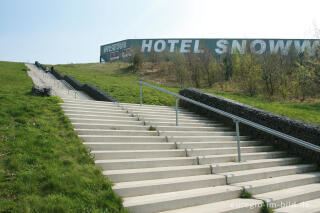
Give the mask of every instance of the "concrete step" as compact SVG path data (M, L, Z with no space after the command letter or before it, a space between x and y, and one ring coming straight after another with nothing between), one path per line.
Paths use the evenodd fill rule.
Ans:
M204 164L211 164L225 162L237 162L238 158L238 155L236 154L228 154L226 155L214 155L202 156L198 158L199 164L203 165ZM246 153L242 154L242 159L243 161L254 160L262 159L279 158L284 157L286 156L286 152L280 151L276 151L272 152L266 152L250 153Z
M137 116L137 120L143 120L148 122L155 123L161 122L161 123L165 122L176 123L176 118L171 116L170 118L163 117L150 119L140 116L139 115L139 119ZM179 118L178 121L179 124L187 123L191 123L208 124L220 124L221 126L221 123L216 122L208 120L202 120L190 118Z
M67 109L63 111L68 115L80 115L86 117L97 117L102 118L106 117L107 118L111 117L128 118L136 119L136 120L140 117L141 119L144 118L144 120L155 119L161 119L174 120L175 122L175 116L169 115L163 115L151 114L146 116L138 116L138 114L135 114L131 112L122 111L116 112L99 112L92 110L67 110ZM187 115L189 116L183 115L179 115L179 120L183 121L188 120L204 121L204 122L208 120L195 115Z
M142 121L126 120L116 120L98 119L80 118L76 118L72 117L74 118L70 118L71 122L74 123L79 123L96 124L105 124L122 125L143 125L143 123Z
M317 167L316 165L310 164L300 164L296 165L291 165L272 167L247 170L231 172L222 173L218 173L224 175L227 177L227 183L230 184L238 183L242 182L246 182L251 180L255 180L271 178L287 175L297 174L302 173L314 171Z
M165 111L159 111L151 109L145 109L133 110L129 108L129 111L132 115L132 113L136 115L145 116L153 115L164 116L170 116L174 117L176 116L176 112L174 111L169 111L163 110ZM178 115L189 117L191 118L194 117L199 117L199 116L191 112L184 111L180 111L179 110Z
M85 123L78 123L72 122L72 125L77 129L96 129L113 130L136 130L141 131L150 129L149 128L149 126L134 125L130 125L112 124L103 124Z
M160 213L261 213L261 208L259 208L263 205L263 201L254 199L247 199L235 198L237 199L232 199L224 201L217 202L200 205L189 207L159 212Z
M116 113L121 113L125 114L126 112L123 110L119 108L112 108L106 107L102 108L102 107L99 108L95 107L91 107L87 106L87 107L79 105L76 106L72 105L73 106L65 105L61 104L61 106L63 110L67 110L72 111L70 110L77 111L90 111L99 112L103 112L111 114Z
M139 181L145 180L162 179L168 178L181 177L201 175L206 175L211 174L209 165L189 165L187 166L173 166L150 168L135 169L115 170L109 170L103 171L103 174L107 176L112 182L116 183L120 182Z
M97 160L96 159L95 164L101 167L102 169L107 170L112 170L129 169L148 168L177 166L196 165L197 163L196 157L172 157L170 158L154 158L132 159L127 159L105 160Z
M83 144L90 148L92 150L98 151L99 150L156 150L175 149L176 147L177 146L173 143L162 143L164 142L158 143L155 142L151 143L135 143L131 142L125 143L116 142L118 143L104 142L84 142Z
M288 165L297 164L302 161L301 160L300 158L294 157L289 157L285 158L281 158L267 159L252 160L240 162L230 162L222 163L212 164L212 173L216 174L223 173L239 171L256 169L263 168L281 166Z
M129 119L134 120L138 120L138 117L140 120L153 121L162 121L160 120L169 121L175 121L176 118L173 116L163 116L159 115L155 116L147 116L149 117L135 115L135 114L119 112L121 113L107 113L105 114L101 113L97 113L94 111L89 111L91 112L86 111L85 113L81 113L81 111L66 111L68 112L64 113L70 117L76 117L80 118L81 117L85 118L112 119L116 119L127 120ZM179 121L183 122L187 121L191 121L202 122L208 123L208 120L206 119L196 117L184 116L179 116Z
M154 130L143 130L145 131L139 130L115 130L95 129L81 129L75 128L75 132L76 131L81 135L139 135L166 136L173 136L173 134L169 134L169 135L165 133L156 131ZM198 135L201 136L232 136L236 133L232 132L210 132L200 131L195 134L193 132L175 131L178 133L174 135L181 136L187 136L185 135L194 136ZM161 133L160 134L160 135L157 134Z
M186 153L185 150L171 149L173 150L122 150L102 151L92 151L91 154L94 155L95 159L97 160L118 159L133 159L150 158L179 157L186 157Z
M201 142L226 141L236 141L238 137L234 136L168 136L168 142ZM250 139L249 137L245 136L240 136L240 140L246 140Z
M178 177L163 179L146 180L138 181L124 182L115 184L112 188L117 194L124 198L127 197L140 196L154 194L162 193L179 191L199 188L212 187L217 186L226 185L226 180L224 176L220 175L213 175L202 175L182 177Z
M103 124L109 124L128 125L138 125L157 126L163 125L168 126L174 126L176 125L175 121L173 122L153 122L133 120L120 120L114 119L116 120L100 119L84 118L72 117L70 119L72 123L84 123ZM187 122L182 122L178 125L182 126L205 127L209 127L220 126L223 124L207 123Z
M161 110L165 111L165 110L170 111L174 111L177 110L173 107L169 107L147 106L143 106L141 107L140 105L138 106L127 104L128 105L122 104L119 105L119 106L116 104L103 104L89 103L85 103L67 102L63 102L65 103L60 103L61 106L77 106L86 107L103 108L122 109L128 109L126 108L135 109L144 109ZM180 107L177 109L185 111L185 109Z
M195 114L182 115L178 114L179 120L182 119L193 119L201 121L207 121L208 119ZM161 118L171 119L175 119L175 116L170 115L170 116L159 115L155 114L148 114L143 116L142 116L145 120Z
M64 112L70 114L82 114L86 115L103 116L109 116L124 117L129 116L127 117L132 117L131 114L129 114L123 111L115 112L103 112L90 110L86 110L82 109L83 110L67 109L63 109Z
M83 105L65 104L61 104L62 107L66 109L72 108L72 109L76 108L87 109L85 110L96 111L108 111L112 112L113 111L115 112L120 111L125 112L131 114L144 114L144 113L148 114L151 112L155 112L152 114L175 114L176 112L176 110L175 109L171 109L153 108L141 108L127 107L107 106L87 105ZM183 109L179 109L178 112L179 114L184 115L195 115L191 112L187 111Z
M288 175L263 179L238 183L232 185L242 187L252 194L258 194L267 193L267 192L280 190L293 187L301 186L315 183L320 182L320 172L312 172L308 173Z
M299 203L290 206L277 209L273 212L278 213L320 213L320 198L319 198Z
M175 106L166 106L154 105L142 104L140 107L140 104L125 103L121 103L121 106L128 107L144 108L156 108L171 109L175 109ZM177 108L180 109L186 110L185 108L179 107Z
M185 149L186 148L188 149L193 148L220 148L233 147L237 147L237 142L235 141L227 141L219 142L216 141L212 142L176 142L176 144L177 148L181 149ZM256 146L262 145L262 142L258 141L241 141L240 145L241 147Z
M120 106L120 109L125 110L127 110L134 113L151 112L153 111L161 114L162 113L166 114L169 113L176 113L176 109L174 108L166 108L148 107L143 107L137 106L139 107L131 106ZM178 113L182 114L191 115L195 115L194 113L187 110L183 108L178 108Z
M209 164L205 161L210 158L211 163L226 162L236 161L237 155L235 154L227 154L229 155L206 156L205 158L199 157L200 158L194 157L181 157L159 158L154 158L132 159L128 159L106 160L95 160L96 165L98 165L103 169L117 170L122 169L131 169L146 168L178 166L195 165L199 164L203 165L204 164ZM243 159L254 160L258 159L275 158L279 158L285 156L285 152L263 152L259 153L245 153L242 155Z
M190 151L181 149L153 150L116 150L108 151L104 150L100 151L93 151L90 153L96 157L94 158L98 160L107 159L119 159L142 158L152 158L171 157L175 157L196 156L200 156L208 154L215 155L221 155L233 153L237 152L237 148L218 148L214 149L205 149ZM267 151L273 147L242 147L242 153L246 153Z
M86 111L103 112L112 114L115 113L126 113L144 115L154 114L155 115L168 115L166 116L174 115L177 113L176 112L171 110L153 109L133 109L127 108L129 109L124 108L114 107L101 107L91 106L73 105L61 104L62 109L66 110L81 111ZM190 116L194 115L193 113L185 111L180 110L178 113L186 116L190 115Z
M87 114L69 113L64 113L70 118L80 118L97 119L114 120L123 120L127 121L128 120L132 120L137 121L137 118L135 117L133 117L127 114L122 114L117 116L113 115L105 115L91 114Z
M188 156L201 156L212 155L216 155L233 154L238 152L237 148L202 148L198 149L186 149L187 155ZM272 151L274 147L270 146L255 146L253 147L241 147L241 153L246 153L263 152Z
M67 99L63 98L65 104L69 103L70 104L80 104L88 105L107 106L111 106L109 107L115 106L119 107L124 106L122 107L127 107L144 108L148 108L155 109L153 108L168 109L175 109L175 107L171 106L152 105L144 104L141 107L140 104L130 103L120 103L118 104L113 102L101 101L85 100L81 100ZM179 107L179 109L181 109L186 110L183 108Z
M287 207L296 203L299 203L316 199L320 199L320 183L313 183L315 184L310 184L302 186L295 187L264 193L255 195L255 198L260 199L261 199L267 202L268 206L275 209L278 208L282 208Z
M86 142L114 142L112 143L119 142L166 142L166 138L162 136L115 136L103 136L85 135L79 135L79 138L83 139Z
M167 136L187 136L185 135L192 136L235 136L236 134L236 132L230 131L159 131L160 135Z
M217 131L224 130L227 128L221 125L217 125L213 127L198 127L192 126L194 127L178 126L169 126L159 125L155 125L156 129L160 131Z
M192 129L196 128L197 127L223 127L223 124L217 123L203 123L185 122L181 122L177 125L181 128L186 127L193 127ZM153 122L145 121L146 123L146 125L151 125L157 128L157 130L161 130L162 129L157 127L161 126L167 126L174 127L176 126L176 122L175 121L169 122Z
M68 103L85 104L97 105L108 106L118 106L118 104L113 102L102 101L86 100L81 100L67 99L63 98L64 102L64 103ZM152 105L143 104L142 107L146 107L165 108L173 108L172 106L168 106ZM128 103L119 103L119 106L133 106L140 107L140 104Z
M112 105L116 104L115 102L103 101L92 100L76 99L77 100L68 98L62 98L63 102L65 103L69 102L74 103L91 103L104 104L108 105L106 104Z
M150 213L181 208L198 205L221 201L230 199L234 199L239 197L241 191L239 187L227 186L217 186L215 187L211 187L181 191L156 194L134 197L125 198L123 204L128 211L132 213Z
M137 130L112 130L94 129L75 129L76 133L77 131L79 135L96 135L94 136L103 135L108 135L110 136L114 135L123 136L158 136L158 135L157 131L153 131L143 130L145 131Z
M174 106L174 108L172 107L157 107L141 106L143 107L138 106L126 105L121 105L120 108L122 109L134 111L150 111L167 112L174 112L175 114L176 110ZM191 114L195 114L193 112L189 111L188 110L184 108L178 107L178 112Z

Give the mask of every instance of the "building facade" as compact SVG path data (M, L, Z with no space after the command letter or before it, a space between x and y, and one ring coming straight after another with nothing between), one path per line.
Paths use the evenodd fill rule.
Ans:
M103 45L100 48L100 62L109 62L117 60L127 60L135 51L139 51L147 56L151 54L160 54L165 52L169 54L176 52L187 54L189 53L200 54L206 51L210 51L217 56L225 54L233 54L236 52L240 54L245 54L249 52L253 54L262 54L271 53L280 54L285 56L289 54L290 50L296 53L305 53L312 57L316 53L320 40L314 39L129 39L109 44Z

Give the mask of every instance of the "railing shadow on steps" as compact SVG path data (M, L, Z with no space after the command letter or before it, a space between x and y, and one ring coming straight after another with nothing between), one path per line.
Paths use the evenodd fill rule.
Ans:
M224 111L199 102L178 94L166 90L147 83L142 81L136 81L139 85L140 89L140 106L142 106L142 96L143 92L142 87L145 86L152 88L175 97L176 103L175 110L176 108L176 126L180 125L179 124L178 119L178 100L180 99L214 112L233 120L236 126L238 154L238 162L241 162L240 135L239 128L239 122L262 131L278 137L287 141L297 144L306 148L314 151L320 153L320 146L318 146L300 139L291 136L273 129L251 121L235 115Z

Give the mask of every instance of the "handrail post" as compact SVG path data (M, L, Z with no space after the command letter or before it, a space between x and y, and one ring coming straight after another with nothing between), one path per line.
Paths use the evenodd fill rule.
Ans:
M140 87L140 106L142 106L142 85L140 84L139 83Z
M235 122L236 124L236 131L237 137L236 135L237 139L237 143L238 155L238 162L241 162L241 155L240 140L239 125L239 121L236 120Z
M287 141L297 144L306 148L317 152L320 153L320 146L313 144L278 131L262 125L230 113L224 111L205 104L191 99L175 93L163 89L152 85L141 81L137 81L137 82L140 86L140 106L142 106L142 88L141 88L143 85L171 95L175 96L176 100L176 111L177 109L177 99L181 99L188 102L219 114L226 117L233 119L236 124L237 133L238 151L238 155L239 161L241 161L240 138L239 128L239 124L240 122L248 126L250 126L266 133L271 134ZM176 121L176 125L178 125L178 112L177 110Z
M178 99L176 96L176 126L178 126Z

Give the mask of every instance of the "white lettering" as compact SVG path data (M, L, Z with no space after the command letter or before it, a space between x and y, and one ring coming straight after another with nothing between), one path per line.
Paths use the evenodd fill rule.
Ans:
M219 47L215 49L215 52L218 54L222 54L227 53L227 45L230 43L226 40L218 40L217 43L217 47Z
M154 51L157 52L162 52L166 47L166 42L163 40L157 40L154 45ZM160 48L159 46L160 43Z
M182 40L181 43L180 52L183 53L189 53L190 51L191 46L192 42L192 40Z
M280 49L282 55L288 55L288 52L292 43L292 40L287 40L286 44L284 46L284 41L282 40L278 40L275 46L274 41L275 40L269 40L270 52L272 53L276 53L274 54L278 53L279 49Z
M146 40L143 40L141 48L141 52L145 52L145 48L147 48L147 52L151 52L152 44L153 41L151 40L150 39L148 44Z
M237 51L241 54L245 54L246 50L246 42L247 42L246 40L242 40L242 43L240 47L240 42L239 44L238 40L233 40L232 42L232 46L231 53L235 53Z
M199 40L195 40L194 47L194 53L203 53L204 51L200 49L199 50L199 45L200 41Z
M168 40L168 42L170 45L170 49L169 50L170 52L174 52L175 46L175 44L179 43L179 40Z
M301 45L299 40L295 40L294 43L295 48L298 54L299 53L303 53L305 51L306 47L307 46L311 47L310 42L309 40L304 40Z
M259 54L257 55L263 54L266 50L266 42L262 40L255 40L251 42L250 46L250 50L252 54ZM260 47L260 49L257 49L256 46L258 43Z
M105 53L114 51L126 48L126 42L119 42L114 44L108 45L103 47L103 52Z

